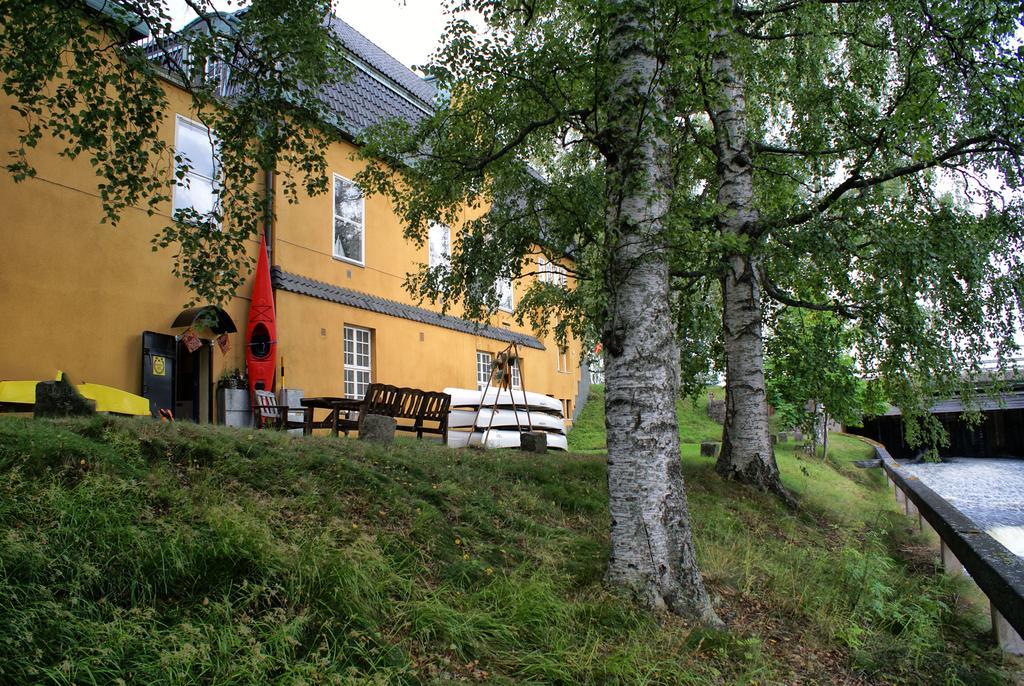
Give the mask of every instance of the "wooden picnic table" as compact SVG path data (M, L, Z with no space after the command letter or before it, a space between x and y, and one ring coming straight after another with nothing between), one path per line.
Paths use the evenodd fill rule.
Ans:
M317 397L304 397L299 401L304 408L304 427L303 431L305 435L311 435L314 429L331 429L332 435L337 436L339 432L339 425L340 415L343 411L347 417L350 412L358 411L361 400L349 398L328 396L321 396ZM329 409L327 416L319 421L314 421L314 412L318 409Z

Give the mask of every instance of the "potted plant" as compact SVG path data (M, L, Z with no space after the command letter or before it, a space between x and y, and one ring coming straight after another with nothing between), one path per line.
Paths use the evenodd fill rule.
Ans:
M225 370L221 375L218 381L217 389L245 389L247 386L247 381L244 372L236 368L232 370Z

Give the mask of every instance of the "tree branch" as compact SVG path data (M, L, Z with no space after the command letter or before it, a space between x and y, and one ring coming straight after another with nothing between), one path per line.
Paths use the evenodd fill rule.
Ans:
M865 0L788 0L773 7L762 9L748 9L741 7L734 8L734 16L744 19L752 19L777 14L788 12L810 4L829 5L857 4Z
M988 148L974 149L978 145L997 142L1000 138L994 133L988 133L983 135L969 138L959 142L940 154L915 163L897 167L871 177L862 177L859 172L863 165L856 166L853 173L824 197L811 207L787 218L757 223L751 234L759 236L773 229L793 227L813 219L826 211L850 191L873 187L891 180L912 175L928 169L943 165L947 161L963 155L975 152L988 152Z
M775 285L769 277L766 270L762 269L762 284L766 293L775 300L786 305L811 310L832 312L848 319L854 319L858 316L854 313L859 307L851 304L835 302L827 304L807 301L788 295Z

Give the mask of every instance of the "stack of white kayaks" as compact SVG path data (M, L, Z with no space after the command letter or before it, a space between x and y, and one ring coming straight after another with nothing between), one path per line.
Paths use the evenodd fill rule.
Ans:
M567 445L562 404L556 399L540 394L518 390L501 390L491 387L485 392L469 389L445 388L444 392L451 396L448 441L448 447L482 446L489 448L520 448L520 433L532 430L546 432L548 448L566 451Z

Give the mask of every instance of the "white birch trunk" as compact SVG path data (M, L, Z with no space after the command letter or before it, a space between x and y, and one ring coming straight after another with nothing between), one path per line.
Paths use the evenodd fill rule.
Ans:
M762 327L761 274L756 256L749 254L735 254L728 257L725 273L722 279L724 344L726 363L726 414L721 451L715 468L721 475L790 498L782 486L770 439L769 418L764 375L764 357ZM710 114L716 134L717 173L719 185L717 200L721 210L716 222L721 233L736 236L748 235L757 222L758 214L754 205L752 151L746 117L744 80L728 51L729 32L723 30L714 36L717 47L712 59L712 76L719 90Z
M604 326L609 504L611 519L611 552L606 580L631 591L638 601L653 609L666 609L707 624L719 625L702 582L695 555L681 469L676 404L679 380L679 354L669 309L669 278L662 222L671 182L669 156L651 128L661 103L648 101L650 89L658 63L642 42L643 27L620 3L619 24L612 31L609 50L620 71L609 97L607 230L610 253L607 282L609 291L608 316Z

